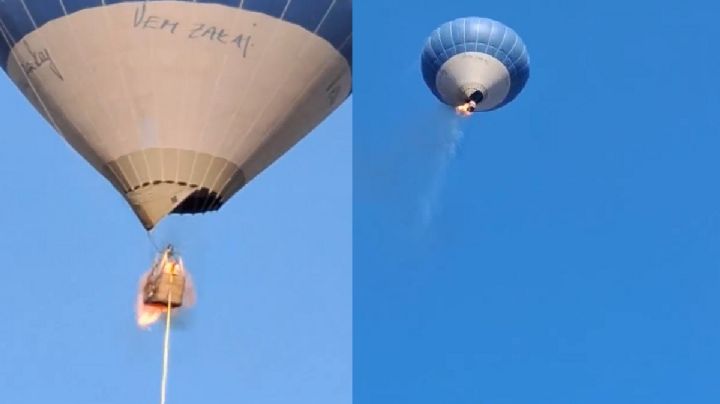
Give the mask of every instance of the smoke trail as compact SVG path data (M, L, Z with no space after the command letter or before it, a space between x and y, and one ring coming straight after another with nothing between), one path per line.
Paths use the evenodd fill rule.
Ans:
M456 155L464 135L461 125L460 118L456 116L450 116L442 125L437 135L440 140L430 177L430 182L425 194L421 197L420 204L420 217L422 229L425 230L430 226L435 215L440 208L440 196L446 179L448 167Z

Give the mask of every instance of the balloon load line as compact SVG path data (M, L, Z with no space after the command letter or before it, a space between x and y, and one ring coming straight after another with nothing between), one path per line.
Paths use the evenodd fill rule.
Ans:
M169 340L171 325L172 309L171 305L172 291L170 291L168 295L167 309L166 318L163 348L162 376L161 381L161 397L160 404L165 404L166 400L167 377L168 373L169 349Z

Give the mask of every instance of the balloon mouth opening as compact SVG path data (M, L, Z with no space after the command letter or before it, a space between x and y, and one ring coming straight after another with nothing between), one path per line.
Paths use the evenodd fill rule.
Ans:
M164 181L159 184L143 187L131 194L126 194L133 210L140 220L144 228L150 232L165 216L172 215L200 214L219 210L225 201L220 193L205 187L199 187L193 184L189 185L185 182ZM159 188L153 190L154 186Z
M485 97L483 92L479 90L472 90L472 92L464 98L464 103L460 105L455 107L455 110L458 115L466 117L472 115L477 109L479 104L483 101Z
M172 215L195 214L219 210L233 193L244 185L246 181L245 174L237 165L225 159L207 154L188 150L151 148L141 150L122 156L107 164L106 175L125 196L132 209L146 230L152 230L165 216ZM192 170L181 170L182 167L192 167Z
M218 210L222 206L223 202L221 197L218 193L204 187L197 189L180 202L170 213L175 214L195 214Z
M484 98L484 94L480 91L476 90L470 94L465 100L466 103L474 102L476 105L481 103L482 102Z

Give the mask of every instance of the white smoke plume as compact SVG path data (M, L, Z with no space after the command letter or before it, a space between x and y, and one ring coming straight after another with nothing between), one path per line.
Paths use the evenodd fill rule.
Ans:
M423 231L431 225L434 218L441 206L441 196L450 164L455 157L461 144L464 134L461 125L461 118L456 116L448 116L447 122L440 126L440 131L436 135L439 141L438 145L434 158L432 162L433 166L428 187L426 191L420 200L420 218Z

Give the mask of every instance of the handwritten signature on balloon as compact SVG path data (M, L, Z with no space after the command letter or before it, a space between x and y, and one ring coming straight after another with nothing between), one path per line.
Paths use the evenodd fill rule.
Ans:
M39 51L34 51L26 41L22 41L23 45L28 53L31 57L31 60L27 61L21 61L21 66L26 75L30 75L36 70L45 65L49 65L50 69L55 76L61 80L65 80L47 48L45 48Z

